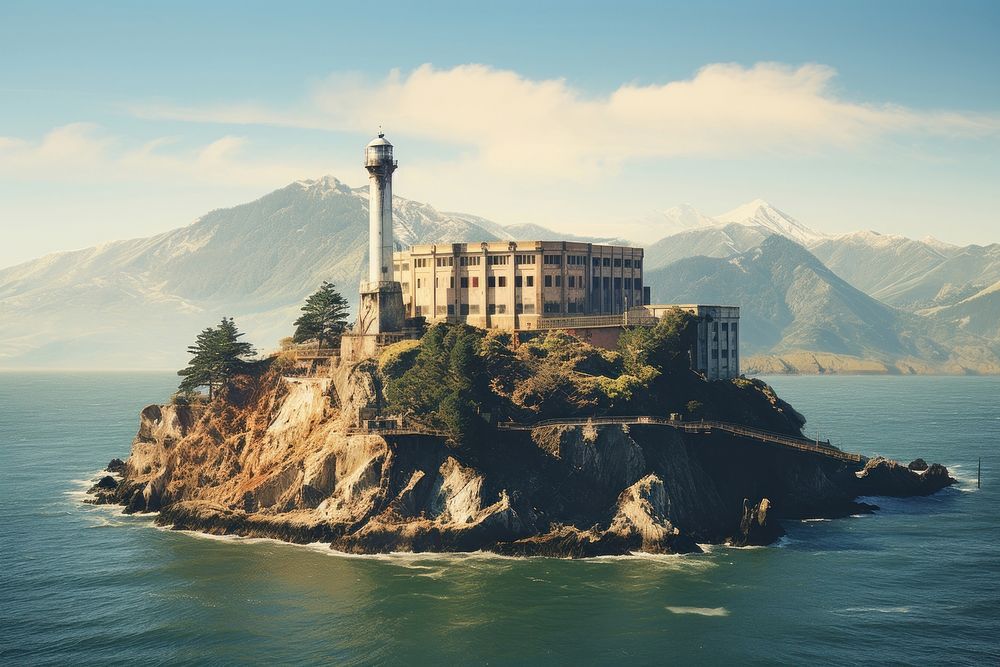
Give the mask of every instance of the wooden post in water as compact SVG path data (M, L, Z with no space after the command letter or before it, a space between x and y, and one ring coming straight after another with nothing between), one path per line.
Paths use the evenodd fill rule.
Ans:
M979 459L977 473L977 489L981 488L981 456Z

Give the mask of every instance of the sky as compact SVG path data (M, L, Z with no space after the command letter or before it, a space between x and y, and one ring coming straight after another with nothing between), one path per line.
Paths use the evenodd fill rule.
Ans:
M191 223L207 211L249 201L296 180L332 175L353 186L366 183L361 150L381 126L396 148L395 193L446 210L478 214L505 224L537 223L558 231L624 237L646 244L664 235L654 214L685 202L712 216L761 197L816 230L837 234L862 229L963 244L1000 242L1000 2L624 2L289 2L68 3L3 1L0 13L0 266L117 239L147 236Z

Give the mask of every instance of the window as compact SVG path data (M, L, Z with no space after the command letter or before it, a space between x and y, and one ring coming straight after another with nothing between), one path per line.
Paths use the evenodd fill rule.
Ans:
M471 279L471 285L474 289L479 287L479 277L474 275Z
M622 278L618 277L614 278L614 289L619 292L622 288Z
M401 270L405 272L406 271L408 271L410 267L408 262L403 262L401 265Z
M428 265L428 260L425 258L418 258L414 260L414 268L426 268ZM404 267L406 266L404 263Z
M618 268L622 267L622 259L618 258L614 258L614 267Z
M560 313L560 303L558 302L546 301L544 304L544 313Z
M493 275L487 277L487 287L489 288L493 288L497 285L495 285L496 281L495 276L491 276Z
M497 286L500 287L506 287L507 283L506 278L505 276L498 276L497 279Z
M488 312L490 315L499 314L506 314L506 304L488 304Z
M592 280L592 290L597 291L600 287L600 280L602 280L598 277L593 277Z
M461 256L460 259L460 266L479 266L481 262L481 256Z
M569 302L568 305L568 312L571 313L576 313L577 311L577 306L576 302Z
M609 258L602 258L602 266L605 267L610 267L611 265L611 259Z
M634 262L635 268L641 269L642 267L642 259L636 259Z
M467 316L470 314L469 305L468 303L461 303L460 306L459 312L461 316Z
M515 287L519 288L522 287L522 275L519 275L515 276L514 281Z
M528 255L520 254L515 256L515 265L534 265L536 262L536 255Z
M608 277L604 277L602 280L602 284L603 288L605 291L610 290L611 284L611 279Z
M488 265L492 266L501 265L509 265L509 255L491 255L487 257L488 261Z
M447 314L448 310L447 306L442 305L438 305L436 308L436 315L443 315Z
M543 260L544 264L549 265L562 265L562 259L561 255L545 255Z
M469 285L468 277L461 277L460 280L460 287L463 289L467 289Z
M552 285L552 276L550 275L545 275L544 278L544 286L547 287L551 287Z
M727 333L728 333L729 328L729 324L727 323L723 323L722 322L721 327L722 332Z
M718 359L719 357L719 350L714 348L711 352L711 358L714 359Z
M632 288L632 279L630 278L625 278L624 281L624 286L626 290L631 290Z
M534 285L533 275L528 275L526 276L525 277L525 285L528 287L533 287Z
M721 357L724 359L728 359L729 353L728 349L724 349L722 350L721 351Z
M735 339L737 332L737 323L733 323L731 329L733 339Z
M624 262L624 267L627 268L632 268L632 260L630 259L625 259Z
M601 261L599 257L593 257L592 259L592 263L593 267L599 267Z
M418 289L421 288L422 284L422 282L421 278L417 278L416 281L416 286Z
M447 266L449 267L454 265L454 257L451 256L447 257L440 257L436 258L436 267L443 267Z
M556 275L555 278L555 286L557 287L561 287L562 283L562 276L560 275Z
M410 283L406 282L402 282L401 284L401 288L403 292L409 292Z
M435 288L438 288L439 286L439 278L437 277L435 277Z
M469 304L468 309L470 315L480 315L480 304Z
M581 266L586 264L586 256L574 255L568 255L566 259L567 265Z
M449 304L447 307L447 311L448 315L454 315L455 313L455 309L453 304Z
M634 287L637 291L642 289L642 283L641 278L635 278L634 277L633 282Z
M393 265L393 270L396 274L400 272L400 263L396 261Z
M449 288L454 289L455 285L455 280L454 276L450 276L449 279Z

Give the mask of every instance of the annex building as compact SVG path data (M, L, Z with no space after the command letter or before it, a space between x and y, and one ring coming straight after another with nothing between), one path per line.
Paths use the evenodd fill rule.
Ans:
M692 366L710 380L739 378L740 372L739 341L739 328L740 308L736 306L685 304L646 305L646 308L652 316L659 318L667 311L674 308L684 310L696 316L698 323L696 347L692 352Z

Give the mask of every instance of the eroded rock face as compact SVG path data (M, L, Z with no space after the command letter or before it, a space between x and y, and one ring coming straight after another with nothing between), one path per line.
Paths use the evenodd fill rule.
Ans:
M858 495L887 496L903 497L929 495L957 482L950 475L947 469L939 464L930 465L923 472L917 472L895 461L881 457L876 457L867 461L863 469L857 473L858 483Z
M755 504L748 499L744 499L742 516L738 532L729 542L734 546L768 545L772 543L785 533L777 520L770 520L771 502L765 497Z
M768 544L781 535L781 519L844 514L856 495L906 495L930 493L953 481L943 467L934 465L919 474L895 462L875 458L864 466L719 435L685 434L664 426L631 427L591 425L537 429L533 432L497 432L495 442L479 443L477 451L452 447L441 438L419 435L382 436L354 432L360 410L377 404L378 388L371 364L335 366L328 378L284 378L267 374L253 386L243 387L236 401L199 406L149 406L143 410L130 458L116 467L122 479L106 478L94 487L94 502L120 503L130 512L160 511L159 522L176 528L307 542L321 541L346 552L489 550L512 555L587 556L645 551L663 553L698 551L697 543Z

